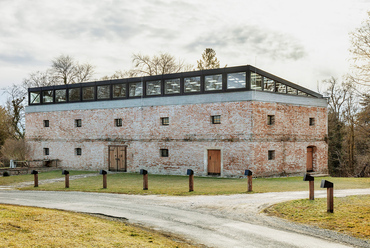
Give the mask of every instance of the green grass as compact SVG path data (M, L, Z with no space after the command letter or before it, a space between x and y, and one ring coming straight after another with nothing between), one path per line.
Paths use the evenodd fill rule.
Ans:
M352 196L340 198L334 198L334 213L327 213L326 198L320 199L315 199L313 202L307 199L301 200L295 200L276 204L264 210L265 213L292 221L311 225L344 233L356 237L364 239L370 239L370 195L365 195L363 196Z
M41 185L35 190L47 190L56 191L60 190L75 191L98 192L120 193L127 194L152 194L175 195L209 195L232 194L240 194L247 193L247 179L200 177L194 177L194 192L188 192L188 176L182 176L149 175L149 190L142 190L143 186L143 179L142 175L131 173L120 173L116 174L107 174L107 181L108 185L107 189L102 189L102 176L84 178L70 181L70 189L64 189L64 182L54 183ZM308 190L308 182L304 182L302 177L287 177L283 178L263 178L253 179L253 193L293 191L301 191ZM317 178L315 182L315 189L319 189L321 180L324 179L334 182L335 189L370 188L370 178L342 178L325 177L321 178ZM34 190L34 186L21 189Z
M141 229L137 227L121 222L103 219L84 214L30 207L24 207L8 205L0 205L0 247L196 247L183 242L175 241L173 237L155 232Z
M7 185L24 182L33 181L34 179L34 175L28 174L26 175L20 175L5 177L0 177L0 185ZM39 180L48 179L60 178L64 177L61 170L56 170L54 171L45 172L41 172L37 175ZM98 172L88 171L70 171L71 175L76 175L92 173L96 173Z

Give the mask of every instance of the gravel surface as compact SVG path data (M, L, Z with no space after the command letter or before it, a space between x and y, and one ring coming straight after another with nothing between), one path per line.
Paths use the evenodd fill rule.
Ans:
M129 222L137 224L163 232L182 236L190 242L204 245L210 247L334 247L370 247L369 242L331 231L293 223L274 217L269 217L259 212L265 208L276 203L296 199L308 198L308 192L288 192L211 196L188 196L184 197L172 196L107 194L75 192L48 192L32 191L0 190L0 203L4 203L70 210L80 212L99 214L120 218L126 218ZM343 197L349 195L370 194L370 189L334 190L335 197ZM318 190L315 194L315 198L326 197L326 191Z

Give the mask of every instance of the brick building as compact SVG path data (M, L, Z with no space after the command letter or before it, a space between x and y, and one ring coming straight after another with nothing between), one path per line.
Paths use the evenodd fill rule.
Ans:
M26 139L31 148L29 159L38 160L59 159L58 164L64 168L91 170L106 169L113 171L137 172L141 169L147 169L149 173L168 174L184 174L187 169L193 169L196 175L209 175L236 176L243 175L244 169L250 169L257 176L297 173L308 171L327 172L327 100L319 94L254 67L248 65L236 67L134 78L93 82L70 85L61 85L29 89L29 104L26 108Z

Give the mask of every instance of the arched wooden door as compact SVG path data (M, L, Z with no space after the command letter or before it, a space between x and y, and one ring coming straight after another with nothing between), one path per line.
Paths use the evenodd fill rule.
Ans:
M109 171L123 171L125 172L127 170L126 165L126 146L109 146Z

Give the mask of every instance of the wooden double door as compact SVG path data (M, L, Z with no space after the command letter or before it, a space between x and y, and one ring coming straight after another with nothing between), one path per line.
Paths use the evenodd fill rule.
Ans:
M126 146L109 146L109 171L124 171L124 173L127 169L126 164Z
M208 150L208 166L207 171L208 169L208 175L221 175L221 151L219 150Z

